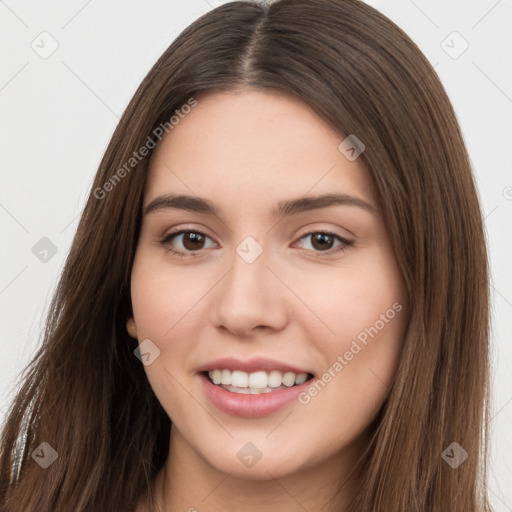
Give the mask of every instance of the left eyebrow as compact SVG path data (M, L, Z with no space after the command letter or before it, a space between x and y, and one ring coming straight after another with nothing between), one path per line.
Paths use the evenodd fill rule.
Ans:
M346 194L327 194L319 196L312 196L278 202L276 207L272 212L273 217L287 216L337 205L343 205L357 207L376 215L377 211L376 207L360 198ZM155 198L145 207L144 212L146 214L165 209L180 209L215 216L219 218L222 217L220 209L212 202L203 198L186 195L181 195L165 194Z
M373 214L377 213L376 207L360 198L346 194L328 194L324 195L311 197L311 196L292 200L279 202L276 209L273 212L274 216L287 216L299 213L328 207L338 205L343 205L357 207L365 210Z

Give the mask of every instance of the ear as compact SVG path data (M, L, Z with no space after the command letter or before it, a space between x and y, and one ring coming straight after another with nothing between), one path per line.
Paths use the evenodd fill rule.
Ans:
M133 317L129 317L126 323L126 328L129 335L133 338L137 338L137 330L135 322Z

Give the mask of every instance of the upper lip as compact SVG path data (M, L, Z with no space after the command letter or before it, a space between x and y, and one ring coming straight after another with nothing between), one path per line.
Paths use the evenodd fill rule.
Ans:
M249 373L259 371L280 371L284 373L291 372L298 374L305 373L310 373L308 371L277 360L261 357L245 360L238 359L233 357L225 357L205 363L196 370L199 372L207 372L216 369L239 370Z

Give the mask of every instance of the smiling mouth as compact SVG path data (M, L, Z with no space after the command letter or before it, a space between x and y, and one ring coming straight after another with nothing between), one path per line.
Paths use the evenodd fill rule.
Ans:
M273 392L294 387L302 384L310 380L314 377L311 373L305 373L283 372L275 370L268 372L263 370L250 373L238 370L233 371L226 369L217 369L213 370L201 372L203 376L213 384L227 391L234 393L255 395Z

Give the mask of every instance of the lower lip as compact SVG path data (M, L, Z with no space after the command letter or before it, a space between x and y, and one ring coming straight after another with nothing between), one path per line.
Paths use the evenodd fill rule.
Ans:
M298 395L310 385L313 379L310 379L299 385L293 386L289 388L255 395L238 393L228 391L214 384L203 374L198 374L201 380L206 394L213 404L224 412L233 415L243 417L261 417L275 412L297 399Z

